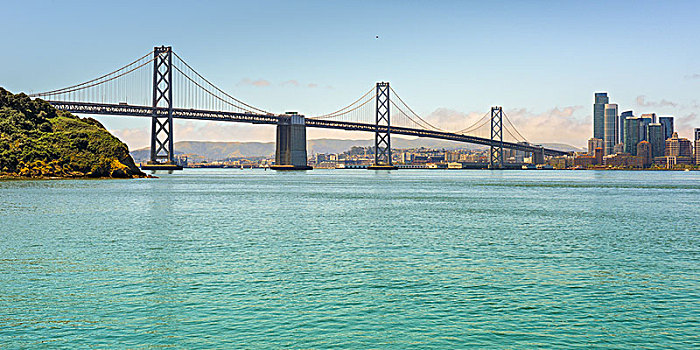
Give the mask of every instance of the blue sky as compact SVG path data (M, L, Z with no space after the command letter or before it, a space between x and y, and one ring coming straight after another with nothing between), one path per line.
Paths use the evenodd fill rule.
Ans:
M4 2L0 16L3 53L0 57L0 85L14 92L43 91L85 81L119 67L148 52L156 45L172 45L178 54L224 90L245 101L272 111L298 110L308 116L334 110L356 99L377 81L390 81L394 89L420 114L433 121L457 125L465 119L483 115L492 105L502 105L528 139L543 142L565 142L582 146L590 135L593 91L607 91L622 110L633 109L636 114L652 112L676 116L681 135L690 136L690 127L700 127L700 117L695 116L700 104L700 48L698 44L700 2L670 1L541 2L533 1L444 2L384 1L245 1L159 2L137 1L104 2L86 1ZM195 139L223 141L274 140L274 130L268 127L177 121L176 140ZM126 118L100 117L107 127L136 148L147 144L148 121ZM329 134L313 131L309 137L371 138L369 134ZM299 82L301 86L281 85L291 79ZM249 84L255 81L269 82L265 84Z

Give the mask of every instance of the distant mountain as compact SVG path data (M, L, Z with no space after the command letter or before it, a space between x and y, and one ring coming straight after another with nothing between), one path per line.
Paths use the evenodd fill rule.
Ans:
M543 147L567 152L580 152L585 151L588 149L576 147L568 144L556 143L540 143Z
M195 141L181 141L174 144L175 155L187 155L190 160L201 161L203 160L210 161L222 160L227 158L250 157L267 157L274 154L275 150L275 142L217 142ZM142 148L131 152L132 157L138 162L145 161L150 158L150 148Z
M275 148L275 142L217 142L195 141L182 141L174 143L175 155L187 155L190 160L197 161L213 161L231 158L245 158L268 157L274 156ZM485 149L486 146L475 145L443 140L420 138L412 140L392 136L392 148L397 149L427 148L453 150L458 149ZM374 139L362 140L318 139L307 141L307 150L309 154L320 153L342 153L354 146L365 147L374 145ZM138 162L147 161L150 156L149 148L143 148L131 152L132 157ZM580 151L583 150L570 145L554 143L544 143L544 147L567 151Z

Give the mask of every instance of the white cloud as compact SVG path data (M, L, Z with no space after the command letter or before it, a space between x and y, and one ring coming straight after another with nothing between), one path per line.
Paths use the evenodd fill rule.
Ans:
M528 141L538 143L565 143L577 146L583 145L592 134L592 118L581 114L583 106L570 106L561 108L556 107L547 111L536 113L523 108L503 111L515 127ZM483 137L490 137L490 112L474 112L466 113L444 108L439 108L423 118L437 127L449 131L461 130L471 126L478 122L479 128L471 130L466 134ZM504 140L514 140L508 132L504 130ZM504 125L509 130L513 128L504 120ZM516 138L521 138L515 132L511 131Z

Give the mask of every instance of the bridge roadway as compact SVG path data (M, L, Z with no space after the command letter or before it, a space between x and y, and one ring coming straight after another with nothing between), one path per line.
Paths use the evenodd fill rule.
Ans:
M153 107L118 104L104 104L79 102L47 101L57 109L73 113L101 115L146 117L152 117ZM173 108L172 112L173 118L182 119L219 121L277 125L280 116L272 114L260 114L202 110ZM439 139L491 146L499 143L490 139L453 133L401 127L391 126L391 134L395 134ZM377 126L373 124L314 119L306 118L306 126L309 127L371 132L375 132ZM557 156L569 154L568 152L557 150L503 141L503 147L528 152L535 152L543 150L545 155L552 156ZM167 116L169 108L158 108L156 112L160 115ZM381 131L387 127L379 126Z

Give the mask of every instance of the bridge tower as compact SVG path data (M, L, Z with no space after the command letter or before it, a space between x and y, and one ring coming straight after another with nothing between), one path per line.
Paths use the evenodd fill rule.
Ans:
M172 88L173 84L172 75L172 47L168 46L154 47L153 86L152 105L153 109L152 114L151 143L150 149L151 153L150 161L141 168L145 170L178 170L183 169L174 162L173 129L173 120L172 116L173 104L173 93ZM167 112L163 113L163 107Z
M503 130L502 125L503 115L502 106L491 107L491 139L492 143L490 147L490 152L489 169L501 169L504 163L503 158Z
M390 86L388 82L378 82L376 85L376 108L375 131L375 160L373 165L367 168L374 170L394 170L398 168L393 166L391 150L390 103Z

